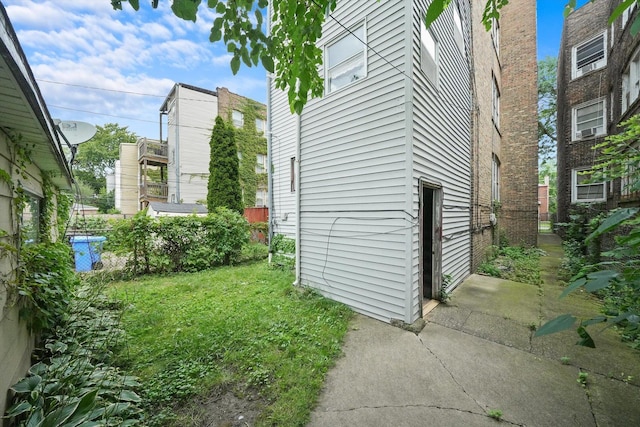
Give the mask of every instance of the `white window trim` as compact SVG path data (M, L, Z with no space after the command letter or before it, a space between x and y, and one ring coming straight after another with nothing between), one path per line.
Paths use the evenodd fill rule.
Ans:
M602 68L607 65L607 31L605 30L595 36L576 45L572 49L572 79L575 79L587 74L588 73ZM603 58L580 69L577 69L577 52L578 48L590 42L601 37L603 38Z
M234 109L233 111L232 109L232 121L234 126L238 128L242 128L244 125L244 116L243 112ZM235 117L234 119L234 113L238 113L239 115L239 120L237 121Z
M263 174L267 172L267 155L262 153L258 153L256 154L256 158L255 173L258 174Z
M595 182L587 184L581 184L580 186L584 186L589 185L589 186L598 185L602 185L602 192L601 197L597 198L589 199L578 199L577 190L579 185L577 183L578 174L585 171L589 171L592 169L589 167L578 168L572 169L571 188L571 199L572 203L589 203L602 202L606 201L606 182Z
M492 201L500 201L500 162L497 156L494 153L492 156Z
M500 51L500 27L499 20L492 18L492 20L491 35L494 48L497 56L499 57Z
M572 108L572 141L578 141L592 138L602 136L607 134L607 110L606 99L604 97L578 105ZM577 114L578 110L598 103L602 103L603 112L602 115L602 128L591 128L595 131L588 135L582 136L583 132L578 133L577 128Z
M630 20L631 16L635 10L637 5L637 3L635 2L622 12L622 29L624 29Z
M464 31L462 17L462 13L461 15L457 2L453 8L454 32L454 39L463 57L466 57L464 35Z
M437 86L439 74L439 45L438 41L435 37L431 30L426 28L425 24L421 20L420 48L420 69L427 79ZM435 74L431 76L423 66L423 62L425 59L425 55L432 59L435 65ZM424 42L424 41L427 36L433 41L434 47L434 54L432 55ZM428 62L428 57L426 59Z
M500 127L500 90L495 74L492 78L492 119L495 126L498 130Z
M368 56L367 21L365 19L349 28L349 31L345 31L340 34L329 41L324 48L324 58L323 62L325 85L325 95L327 95L341 91L346 88L349 87L358 82L364 80L368 77ZM329 71L330 71L328 63L329 55L328 50L334 45L346 37L351 36L351 32L354 32L361 27L363 28L363 42L362 51L364 66L364 76L361 78L350 82L331 91L331 84L329 76ZM356 55L354 55L348 59L355 58Z

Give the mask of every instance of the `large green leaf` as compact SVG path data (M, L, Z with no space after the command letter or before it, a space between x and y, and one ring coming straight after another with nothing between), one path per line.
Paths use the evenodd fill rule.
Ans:
M563 314L551 320L543 325L535 332L534 336L541 336L558 332L569 329L573 327L576 321L576 317L569 314Z
M625 0L617 6L613 11L609 17L608 22L608 24L612 24L620 15L634 3L637 1L635 0Z
M579 277L571 282L569 286L566 287L560 296L560 298L564 298L565 297L571 292L583 285L585 284L587 279L584 277Z
M78 407L80 400L76 400L71 402L67 401L63 403L56 409L52 412L48 414L40 424L39 427L60 427L71 417Z
M141 401L141 399L135 392L128 390L122 390L119 395L119 400L124 401L134 402L137 403Z
M427 28L439 17L449 4L450 4L451 0L433 0L429 6L426 13L425 20L425 24Z
M65 424L65 427L75 427L86 421L87 421L89 415L93 410L96 405L96 400L98 393L99 389L96 388L92 391L86 394L81 398L76 410L74 411L73 416L69 418Z
M624 208L612 212L602 223L596 230L587 237L586 243L588 243L595 238L615 228L628 219L632 217L638 213L639 209L637 208Z
M174 0L171 8L175 15L185 20L196 22L196 16L198 7L200 3L200 0Z
M588 274L584 287L587 291L591 293L609 286L613 280L617 278L620 274L616 271L610 270L603 270Z
M576 343L578 345L593 348L595 348L595 343L592 338L583 326L579 326L581 327L578 327L577 332L581 339Z
M6 417L15 417L30 410L31 410L32 406L28 401L22 401L13 406L8 409L6 413Z
M17 383L10 388L17 393L29 393L35 390L41 382L43 378L38 375L34 375L23 379Z

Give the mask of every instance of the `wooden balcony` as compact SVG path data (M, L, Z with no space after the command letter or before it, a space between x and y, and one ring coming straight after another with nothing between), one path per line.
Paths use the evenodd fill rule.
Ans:
M138 144L138 159L139 163L143 163L154 166L162 166L167 164L168 160L168 144L160 142L145 139L141 139Z
M146 184L140 184L140 201L159 201L166 202L168 195L168 184L162 183L147 182Z

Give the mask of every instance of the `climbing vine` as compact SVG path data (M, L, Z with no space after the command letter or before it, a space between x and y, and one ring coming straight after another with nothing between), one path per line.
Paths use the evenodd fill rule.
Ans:
M243 128L235 128L235 135L239 153L241 153L241 157L239 171L241 188L243 189L243 203L245 207L251 207L255 206L256 200L256 191L261 187L267 188L267 174L266 168L263 173L256 173L257 157L258 153L266 156L267 150L267 142L265 137L256 130L256 119L260 118L264 119L264 108L259 104L251 100L247 100L237 109L243 113ZM231 110L230 110L227 120L232 123Z

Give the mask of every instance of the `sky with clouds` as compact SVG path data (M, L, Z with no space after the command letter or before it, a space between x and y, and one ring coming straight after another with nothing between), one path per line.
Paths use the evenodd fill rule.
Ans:
M211 44L208 39L215 12L201 5L196 23L176 18L169 8L169 1L162 1L157 9L152 9L149 1L140 1L140 11L135 12L128 3L123 3L123 10L114 11L109 0L2 0L52 116L64 120L86 121L93 124L118 123L139 135L154 138L159 138L159 109L175 82L181 82L212 90L218 87L225 87L234 92L262 102L266 101L266 74L263 68L242 68L236 77L232 75L229 64L230 58L223 43Z
M140 10L136 12L125 2L121 11L114 11L109 0L2 0L53 118L82 121L98 125L117 123L140 136L159 138L159 108L176 81L213 90L217 87L225 87L234 92L261 102L266 102L266 73L262 67L248 69L243 64L237 76L232 75L229 64L230 57L222 43L211 44L208 39L215 12L206 7L206 1L200 6L197 22L185 21L175 17L169 8L170 1L161 1L158 9L152 9L148 0L140 1ZM539 58L557 55L563 19L564 0L538 0L538 54Z

